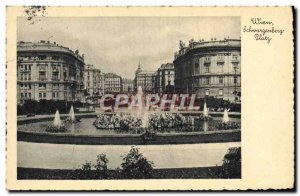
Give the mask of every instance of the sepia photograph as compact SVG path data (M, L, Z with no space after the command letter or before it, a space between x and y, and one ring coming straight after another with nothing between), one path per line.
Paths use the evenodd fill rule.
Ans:
M7 64L6 69L7 81L7 123L6 128L7 190L89 191L93 190L128 191L169 191L244 190L293 189L295 185L294 112L293 7L109 7L86 6L57 7L53 6L11 6L7 8Z
M17 18L17 113L18 117L17 170L18 179L145 179L180 179L241 178L241 60L240 17L134 17L54 18L42 17L38 19L27 17ZM43 12L45 8L33 8L38 12Z

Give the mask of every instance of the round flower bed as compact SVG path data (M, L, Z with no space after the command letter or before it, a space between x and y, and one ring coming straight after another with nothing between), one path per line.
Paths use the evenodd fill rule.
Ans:
M240 124L235 122L230 121L226 123L223 122L218 124L217 128L223 130L235 129L239 129L240 128Z
M59 127L54 126L51 124L52 125L48 125L46 129L46 132L55 133L62 133L67 131L67 130L66 126L62 125Z
M128 115L116 115L110 116L102 114L103 115L98 115L96 119L93 124L96 128L101 129L121 129L126 131L131 130L138 128L141 128L142 123L141 119Z

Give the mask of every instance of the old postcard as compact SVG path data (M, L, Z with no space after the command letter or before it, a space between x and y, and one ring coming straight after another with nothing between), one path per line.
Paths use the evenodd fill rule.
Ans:
M294 68L293 7L61 7L31 6L19 7L7 6L7 190L239 190L294 189L294 113L293 74Z

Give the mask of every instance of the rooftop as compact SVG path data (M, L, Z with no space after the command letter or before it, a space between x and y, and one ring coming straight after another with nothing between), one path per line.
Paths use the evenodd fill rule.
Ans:
M173 69L174 68L174 64L172 63L165 63L167 64L162 64L160 68L158 69Z
M181 40L179 46L179 51L175 53L174 58L175 56L175 60L181 56L185 54L191 50L201 48L205 49L203 48L221 47L241 47L241 40L239 39L234 39L224 38L224 40L216 40L216 38L213 38L209 41L204 41L203 39L198 41L196 41L193 39L190 40L188 46L185 46L185 45Z
M115 73L105 73L104 76L107 77L122 77L120 76Z
M84 62L84 54L80 55L78 50L76 50L74 51L67 47L63 46L60 45L55 42L51 43L50 41L46 41L42 40L38 42L27 42L21 41L17 43L17 51L20 52L30 52L35 51L54 52L62 52L70 54L74 56L78 59Z

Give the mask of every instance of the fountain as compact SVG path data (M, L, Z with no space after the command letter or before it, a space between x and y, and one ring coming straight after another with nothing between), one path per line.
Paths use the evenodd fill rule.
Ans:
M142 104L141 106L138 106L137 117L138 118L142 120L142 128L146 128L148 127L149 115L148 109L146 110L143 104L146 102L145 101L143 95L143 91L141 86L139 86L137 90L137 96L140 96L142 102L138 104Z
M55 117L53 122L53 126L59 128L61 127L61 122L60 117L58 109L55 114Z
M47 132L63 132L67 131L66 127L61 123L60 114L59 115L59 110L57 110L55 114L55 116L53 122L52 124L51 122L51 124L47 126L46 131Z
M75 120L75 115L74 110L72 105L69 112L69 116L70 120L74 122Z
M65 122L68 123L73 123L80 122L80 119L76 119L75 116L74 110L73 106L71 106L68 117L66 118Z
M206 102L204 102L203 113L201 113L199 117L195 118L198 120L203 121L208 121L212 120L212 118L209 114L209 108L208 110Z
M240 128L240 124L235 122L230 121L229 118L229 114L228 112L230 109L225 108L223 114L223 118L221 123L219 123L218 128L223 130L234 129L238 129Z
M223 120L221 121L225 124L228 124L229 121L228 110L225 108L223 116Z
M203 114L204 117L208 117L208 111L207 106L205 101L204 105Z

